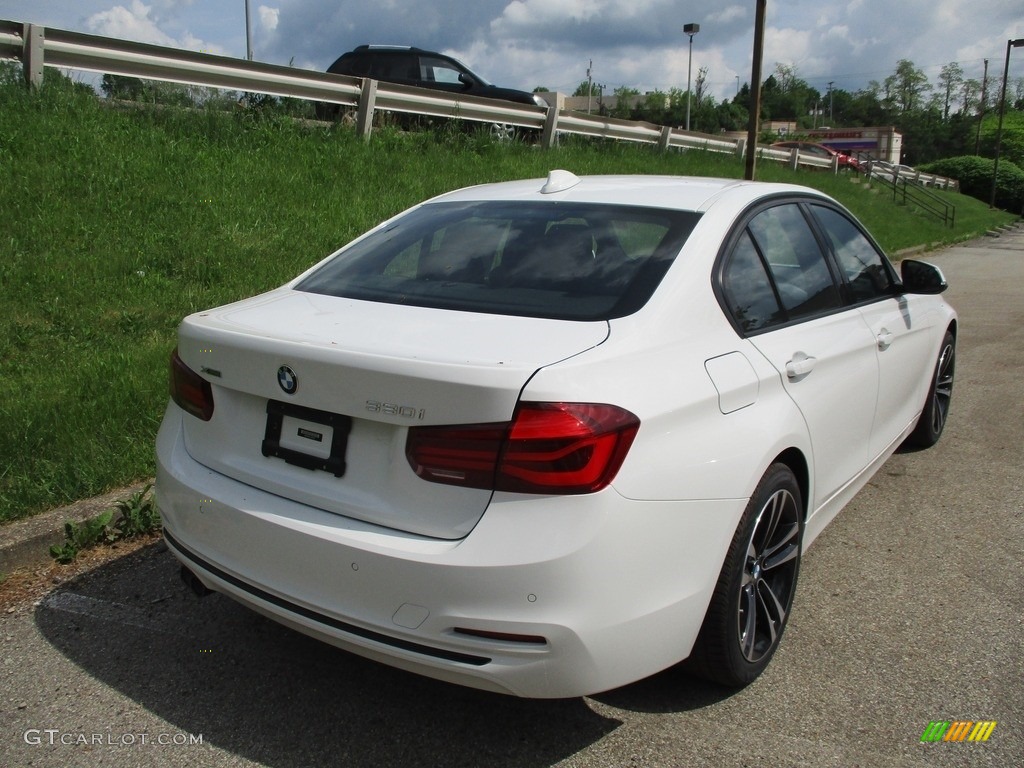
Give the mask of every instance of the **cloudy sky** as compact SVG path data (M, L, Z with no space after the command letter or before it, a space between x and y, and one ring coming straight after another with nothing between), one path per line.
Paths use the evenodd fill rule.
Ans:
M729 98L750 76L755 0L702 0L298 0L249 0L255 60L323 70L341 53L363 43L409 44L453 54L495 84L529 90L537 86L570 93L585 78L591 60L594 80L611 90L621 85L646 90L686 88L688 39L681 29L686 22L701 24L693 43L693 73L706 66L708 88L717 99ZM766 75L779 63L795 67L796 75L824 94L831 80L835 88L855 91L892 73L901 57L911 60L935 84L942 65L959 61L967 76L981 80L985 58L992 78L1001 76L1007 39L1024 37L1024 3L1014 0L769 0L764 61ZM245 0L0 0L0 18L243 58L246 50ZM1011 80L1024 75L1024 53L1011 58Z

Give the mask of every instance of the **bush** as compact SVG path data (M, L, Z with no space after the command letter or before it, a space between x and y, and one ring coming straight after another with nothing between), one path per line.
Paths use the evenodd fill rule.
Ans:
M962 193L972 196L987 203L991 201L994 160L975 156L961 156L941 160L921 166L919 170L958 179ZM1024 210L1024 171L1011 161L1002 159L999 163L995 203L997 207L1014 212Z

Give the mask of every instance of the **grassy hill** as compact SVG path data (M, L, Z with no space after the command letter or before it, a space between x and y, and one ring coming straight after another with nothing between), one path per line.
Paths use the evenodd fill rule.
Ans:
M233 113L146 108L111 108L90 95L57 85L33 95L16 84L0 85L0 218L0 366L0 523L153 475L153 440L167 400L166 367L178 321L189 312L241 298L279 285L370 226L426 197L461 186L504 179L542 177L553 167L580 173L641 173L741 177L743 164L733 157L696 152L660 154L649 148L594 142L573 142L549 153L524 145L499 145L463 132L411 134L381 131L368 144L341 126L306 125L239 109ZM891 249L965 238L1012 217L955 194L958 228L953 232L845 178L818 172L793 172L762 161L758 177L818 186L843 201Z

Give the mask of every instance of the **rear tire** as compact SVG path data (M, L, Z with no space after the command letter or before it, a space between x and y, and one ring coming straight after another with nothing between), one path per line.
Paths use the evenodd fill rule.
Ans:
M689 669L702 677L730 687L742 687L752 682L763 672L777 649L788 619L798 577L803 533L803 507L800 487L788 466L777 462L768 469L748 503L725 559L707 614L690 658Z
M941 437L949 412L955 372L955 338L951 331L947 330L944 336L924 407L918 422L906 441L907 445L918 448L929 448L935 445Z
M491 123L489 129L491 138L496 141L501 143L505 143L514 141L516 137L516 128L513 124L497 123Z

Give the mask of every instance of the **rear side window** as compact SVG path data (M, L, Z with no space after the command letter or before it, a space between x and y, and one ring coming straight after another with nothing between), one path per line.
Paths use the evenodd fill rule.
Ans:
M414 81L419 78L418 63L415 55L411 53L390 53L378 54L372 58L370 74L377 79L387 81Z
M728 309L742 331L755 331L777 322L785 317L759 254L748 232L743 231L726 265L723 275L723 289L729 303Z
M419 207L348 248L298 283L297 290L365 300L476 312L583 320L609 319L633 313L647 302L698 220L698 213L598 204L477 202L429 204Z

